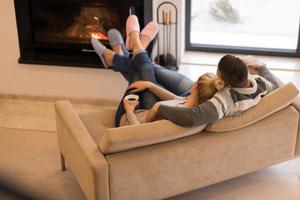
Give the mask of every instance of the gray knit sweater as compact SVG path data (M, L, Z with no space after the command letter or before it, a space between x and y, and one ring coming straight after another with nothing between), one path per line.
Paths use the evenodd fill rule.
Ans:
M201 104L196 107L189 108L183 107L175 107L163 105L160 105L158 109L158 115L163 118L171 121L179 125L184 126L195 126L212 123L220 119L225 116L237 115L246 110L256 105L264 95L265 95L278 87L278 86L273 76L265 66L260 68L259 75L249 75L249 79L251 83L252 87L250 88L233 88L225 87L222 91L218 92L209 100Z

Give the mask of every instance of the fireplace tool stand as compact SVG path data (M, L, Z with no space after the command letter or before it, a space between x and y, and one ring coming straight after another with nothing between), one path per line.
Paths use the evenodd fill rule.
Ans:
M171 2L167 1L166 1L162 3L157 7L157 21L160 27L160 31L157 38L157 57L155 58L155 62L164 67L173 70L178 70L177 59L178 46L177 44L178 36L177 38L178 32L177 26L178 24L178 10L176 6L176 5Z

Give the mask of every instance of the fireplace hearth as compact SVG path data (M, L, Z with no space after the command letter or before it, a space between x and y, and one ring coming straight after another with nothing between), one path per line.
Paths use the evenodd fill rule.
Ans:
M17 24L19 41L20 53L19 63L56 65L88 67L99 68L103 68L101 61L92 49L90 41L91 34L95 36L103 43L108 45L107 31L111 28L118 28L125 38L125 25L128 15L132 13L137 15L140 20L141 28L152 19L152 1L146 0L49 0L14 0L15 6ZM148 49L151 53L152 47L151 44Z

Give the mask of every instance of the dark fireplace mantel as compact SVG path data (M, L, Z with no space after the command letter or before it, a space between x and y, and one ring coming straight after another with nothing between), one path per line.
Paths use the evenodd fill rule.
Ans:
M19 63L73 66L99 68L103 68L101 61L92 49L90 38L91 33L96 33L101 41L108 46L106 34L107 30L111 28L117 28L125 37L125 27L126 19L130 13L136 14L140 20L141 28L152 19L152 0L57 0L14 0L19 41L20 53ZM148 49L151 53L152 47L152 43Z

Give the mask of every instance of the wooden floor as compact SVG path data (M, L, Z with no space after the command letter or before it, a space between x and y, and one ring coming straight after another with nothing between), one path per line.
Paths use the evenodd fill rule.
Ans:
M84 200L85 198L70 170L65 172L60 171L60 164L55 129L55 120L53 106L53 102L43 102L15 99L0 99L0 200L25 199L12 195L5 186L10 186L15 190L32 196L36 199L57 200ZM290 161L279 164L230 180L187 193L174 197L169 200L300 200L300 159L295 159ZM199 75L208 71L215 71L215 67L202 67L191 65L186 65L180 68L181 72L195 80ZM294 82L300 89L300 72L283 71L273 70L272 72L277 75L285 82ZM80 107L76 106L80 109L101 109L98 107Z

